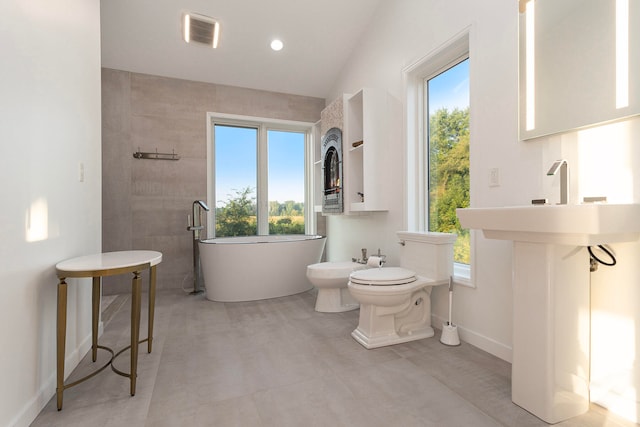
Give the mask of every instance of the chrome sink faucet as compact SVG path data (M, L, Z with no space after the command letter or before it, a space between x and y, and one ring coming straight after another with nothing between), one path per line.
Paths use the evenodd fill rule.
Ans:
M569 179L568 164L566 160L556 160L551 167L547 173L548 176L554 176L560 171L560 204L568 204L569 192Z

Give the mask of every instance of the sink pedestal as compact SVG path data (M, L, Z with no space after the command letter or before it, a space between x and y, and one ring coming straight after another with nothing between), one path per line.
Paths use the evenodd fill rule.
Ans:
M640 237L640 204L586 204L578 205L533 206L456 209L462 227L482 230L486 238L513 241L513 336L512 401L550 424L587 412L589 404L590 350L590 279L588 246L635 241Z
M589 407L590 334L589 256L585 247L514 241L513 246L513 296L514 300L513 319L512 401L548 423L556 423L587 412Z

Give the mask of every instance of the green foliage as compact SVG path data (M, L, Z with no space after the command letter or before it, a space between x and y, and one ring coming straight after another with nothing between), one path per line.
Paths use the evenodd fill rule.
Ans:
M269 234L304 234L305 232L304 221L303 217L298 216L298 217L294 219L290 217L280 217L276 219L276 217L271 217L269 221Z
M249 187L241 190L236 190L235 198L230 196L224 206L216 209L216 237L238 236L257 235L257 226L255 220L256 210L255 199L252 195L254 190Z
M279 201L269 201L269 234L305 234L304 217L304 203L289 200L282 203L277 202Z
M224 206L216 208L216 237L257 235L257 226L256 221L257 207L253 196L254 190L248 187L241 190L236 190L235 196L230 195ZM305 234L304 217L304 203L289 201L282 203L273 200L269 205L269 234Z
M456 213L456 208L468 207L470 198L469 165L469 109L461 110L456 108L450 113L446 108L442 108L430 117L429 178L429 230L443 232L456 233L459 237L454 247L454 261L468 264L470 258L469 231L460 226Z
M269 201L269 217L277 217L284 216L288 217L297 216L304 216L304 203L300 202L295 202L291 200L280 203L277 201Z

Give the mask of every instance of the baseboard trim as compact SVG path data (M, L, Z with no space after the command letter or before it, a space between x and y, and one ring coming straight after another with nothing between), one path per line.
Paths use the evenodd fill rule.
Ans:
M497 357L510 363L512 362L512 347L508 346L493 339L485 336L462 326L457 324L459 336L461 340L481 349ZM442 324L448 321L448 319L432 314L432 325L437 329L442 329Z
M9 426L14 427L28 427L36 418L49 401L55 395L56 389L56 380L57 374L54 370L44 382L34 397L25 404L20 412L9 422ZM69 353L65 359L65 379L71 374L91 348L91 333L89 333L82 341L78 347ZM98 336L101 336L103 331L103 322L100 322Z

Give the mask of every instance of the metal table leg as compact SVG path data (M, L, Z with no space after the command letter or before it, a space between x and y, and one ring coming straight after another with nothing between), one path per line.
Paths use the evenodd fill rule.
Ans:
M57 300L57 384L56 388L57 406L58 411L62 409L64 385L64 372L65 356L66 334L67 300L67 284L64 277L61 277L58 285Z
M92 352L92 360L94 363L97 359L98 341L98 326L100 314L101 286L101 277L97 276L98 277L93 277L92 284Z
M131 362L130 379L131 383L130 388L130 394L134 397L136 388L137 367L139 332L141 300L141 279L139 271L135 271L132 281L132 294L131 317L131 337L130 358Z
M153 329L154 325L155 304L156 290L156 265L150 267L149 285L148 324L148 353L152 352Z

